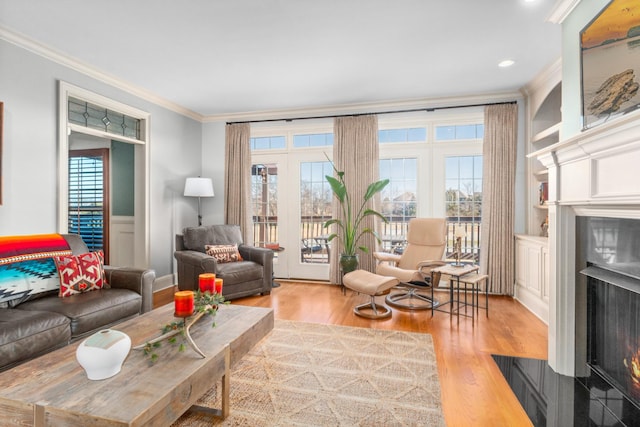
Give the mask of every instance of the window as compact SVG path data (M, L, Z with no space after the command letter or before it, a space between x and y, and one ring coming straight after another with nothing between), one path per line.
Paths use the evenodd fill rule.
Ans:
M108 192L108 149L94 149L92 150L73 150L69 152L69 180L68 229L69 233L79 234L91 251L103 250L105 254L105 261L108 262L108 204L105 196Z
M333 133L323 133L321 134L312 134L294 135L293 140L293 146L296 148L312 147L327 146L332 146L334 140Z
M417 208L417 158L395 158L380 160L380 179L389 179L390 182L381 194L381 213L389 220L388 224L382 224L383 229L381 234L383 250L396 251L403 246L406 236L408 221L416 216Z
M327 175L333 175L333 170L330 162L326 161L300 162L300 219L301 263L329 263L329 244L325 237L328 231L323 227L324 223L332 217L331 203L333 195L330 186L325 177Z
M262 137L250 138L250 142L251 150L263 150L278 149L282 149L286 148L286 141L284 136L271 136L269 137Z
M479 262L480 225L482 206L482 156L452 156L445 159L446 190L445 194L446 214L448 222L447 257L449 258L453 252L453 236L457 227L463 227L466 236L463 240L462 258Z
M404 248L409 220L416 217L447 217L447 256L453 252L453 236L458 227L464 227L468 237L463 241L463 261L478 260L481 210L483 110L479 108L474 111L384 116L378 121L380 179L390 179L390 184L382 191L377 209L389 220L378 231L382 240L380 249L400 253ZM287 248L278 254L279 262L274 265L277 277L316 279L322 280L328 278L328 264L331 245L326 236L332 231L322 226L330 218L333 196L324 175L334 175L329 158L335 141L332 120L310 122L297 120L291 123L266 123L252 128L252 159L254 164L267 166L268 187L273 179L277 179L279 194L269 188L266 195L275 199L265 199L261 179L253 170L255 242L265 242L278 239L281 247ZM278 177L272 177L271 167L276 167Z
M395 129L379 130L379 143L392 143L415 142L419 142L426 141L426 127L422 127L418 128L407 128Z
M69 122L85 127L102 131L115 135L140 140L141 120L82 100L72 97L68 97L68 118Z
M276 164L253 164L251 174L252 202L254 233L254 245L264 247L270 244L278 243L277 212L277 185L278 173Z
M436 126L435 131L435 141L441 141L467 140L474 139L482 139L484 132L484 124L470 124L468 125L458 125Z

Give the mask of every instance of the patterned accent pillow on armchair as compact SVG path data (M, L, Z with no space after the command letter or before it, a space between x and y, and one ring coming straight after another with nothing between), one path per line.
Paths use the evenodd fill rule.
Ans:
M54 257L60 280L60 286L59 297L67 297L72 295L99 289L102 289L105 284L104 277L104 268L99 255L94 252L73 256L64 256Z
M206 254L215 258L218 263L227 263L231 262L244 261L240 254L238 250L238 244L235 245L205 245L205 250Z

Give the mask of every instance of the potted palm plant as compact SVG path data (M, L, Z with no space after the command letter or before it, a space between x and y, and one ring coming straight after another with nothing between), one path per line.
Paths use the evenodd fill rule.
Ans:
M340 263L343 273L354 271L358 266L357 248L368 254L369 248L365 246L358 246L359 240L366 234L372 234L379 243L380 238L374 230L368 227L360 229L360 225L367 216L376 216L386 223L389 221L380 213L370 208L366 208L366 203L389 184L389 179L380 180L369 184L362 201L359 206L353 204L345 184L343 171L338 171L332 162L336 177L326 175L325 177L331 187L333 193L340 203L342 214L342 219L334 218L325 222L323 227L327 228L334 224L337 226L337 230L328 236L328 241L338 238L343 242L343 250L341 254Z

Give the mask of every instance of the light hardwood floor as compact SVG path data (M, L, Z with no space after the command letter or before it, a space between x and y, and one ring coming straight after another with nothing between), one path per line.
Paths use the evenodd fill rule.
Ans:
M465 426L526 426L532 425L493 361L491 354L509 355L543 359L547 358L547 326L513 298L500 296L490 296L489 318L481 309L479 319L473 327L470 319L461 317L459 325L445 313L436 312L432 319L430 311L403 311L394 309L392 318L383 320L369 320L354 315L352 308L357 304L368 301L368 296L354 293L348 289L344 296L339 286L323 284L280 281L281 286L274 289L270 296L256 296L233 300L233 304L267 307L273 308L277 319L428 333L433 337L438 366L444 413L448 427ZM172 301L171 292L155 295L154 301L156 306ZM446 299L447 293L437 293L438 298Z

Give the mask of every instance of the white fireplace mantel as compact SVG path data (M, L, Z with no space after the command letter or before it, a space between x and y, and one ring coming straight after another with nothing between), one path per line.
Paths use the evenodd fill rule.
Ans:
M563 375L573 376L582 374L582 364L575 361L584 359L582 354L576 354L576 325L581 324L583 313L576 306L576 269L575 252L576 216L596 216L626 218L640 218L640 110L564 140L529 155L540 160L549 171L549 285L550 289L549 310L549 340L548 357L551 368Z

